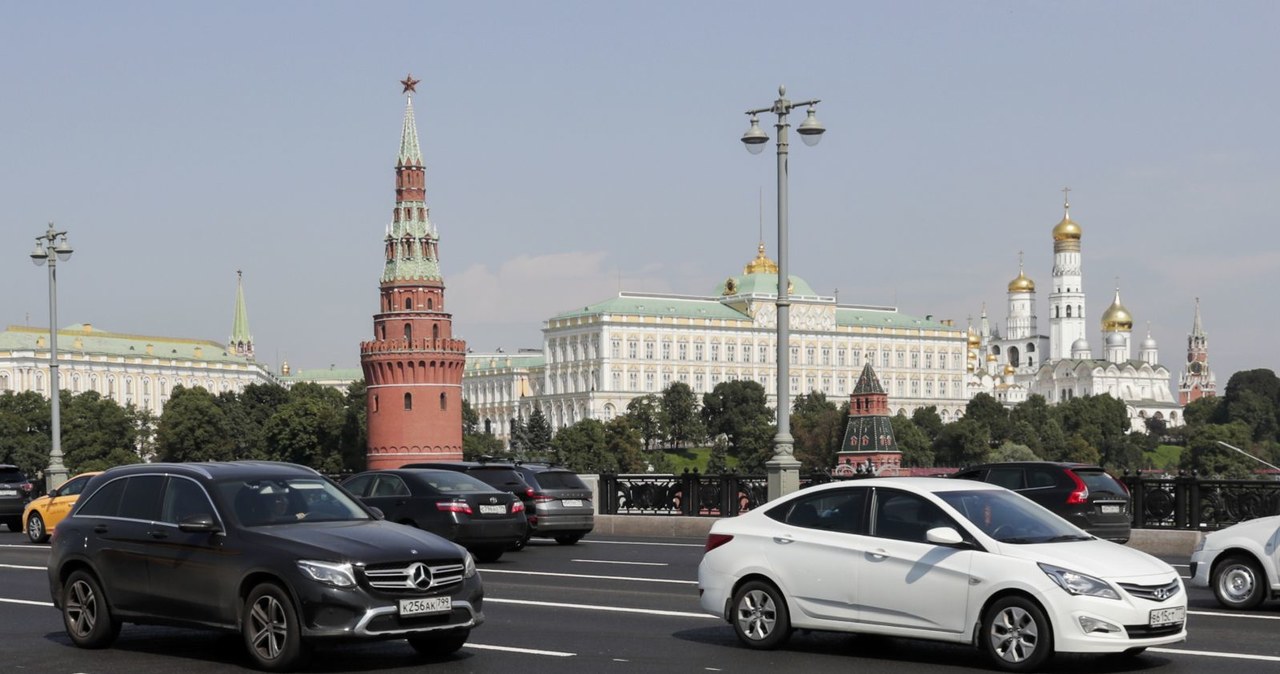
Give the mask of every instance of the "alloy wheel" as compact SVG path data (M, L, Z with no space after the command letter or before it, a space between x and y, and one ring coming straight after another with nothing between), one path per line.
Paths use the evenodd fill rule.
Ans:
M97 622L99 604L96 593L88 583L82 580L77 580L70 586L66 602L65 614L67 619L68 627L77 637L86 638L92 633Z
M776 622L776 610L772 598L765 592L761 590L753 590L742 597L738 607L738 621L743 633L753 640L761 640L766 638L773 632Z
M1039 643L1039 627L1030 613L1018 606L1007 606L997 615L991 626L989 636L992 649L999 658L1010 663L1020 663L1034 655Z
M250 642L257 655L264 660L276 660L284 649L289 627L284 607L273 595L263 595L253 605L249 615L251 635Z

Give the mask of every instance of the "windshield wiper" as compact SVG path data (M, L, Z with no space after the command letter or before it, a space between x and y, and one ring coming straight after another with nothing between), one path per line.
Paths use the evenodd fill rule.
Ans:
M1089 540L1093 540L1095 538L1089 535L1075 534L1064 534L1062 535L1055 536L1043 541L1048 543Z

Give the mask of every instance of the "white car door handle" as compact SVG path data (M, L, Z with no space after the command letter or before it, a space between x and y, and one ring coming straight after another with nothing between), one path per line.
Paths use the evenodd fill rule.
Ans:
M876 560L882 560L887 558L888 554L886 550L882 549L875 549L877 550L868 551L868 556Z
M789 536L776 536L772 538L775 543L784 544L789 544L794 542L794 539Z

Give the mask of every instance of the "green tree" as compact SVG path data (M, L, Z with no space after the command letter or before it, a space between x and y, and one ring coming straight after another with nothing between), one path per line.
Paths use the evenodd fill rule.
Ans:
M239 392L223 392L217 396L218 403L224 413L234 447L233 456L238 459L267 459L270 453L263 435L263 430L268 420L285 404L290 400L291 390L275 384L250 384Z
M343 472L359 472L365 470L367 461L368 440L367 407L367 385L362 379L352 383L347 387L344 405L344 418L340 441L340 448Z
M662 393L661 404L661 417L664 434L673 447L679 449L687 442L695 442L704 438L705 434L699 415L697 401L690 387L682 382L674 382Z
M1186 405L1183 411L1184 422L1188 426L1197 426L1212 423L1222 423L1226 421L1225 399L1218 397L1203 397Z
M1246 451L1250 450L1252 429L1241 420L1227 424L1205 424L1191 428L1188 433L1187 444L1183 452L1181 467L1187 470L1192 470L1205 478L1251 478L1262 464L1218 443L1224 442Z
M464 460L478 460L484 457L492 457L501 453L503 449L502 442L490 432L482 431L479 426L479 417L467 400L463 399L462 404L463 456Z
M847 410L826 398L825 394L816 391L798 396L794 404L790 420L791 431L794 439L794 455L801 463L801 472L825 472L834 468L847 423Z
M130 413L113 400L93 391L73 395L62 391L62 428L64 459L66 466L72 474L93 470L102 470L117 465L137 463L141 460L136 451L138 430Z
M1245 390L1236 394L1233 399L1228 399L1225 406L1228 423L1240 421L1250 427L1252 440L1261 442L1275 439L1277 435L1276 405L1261 394L1255 391Z
M903 454L902 461L902 466L929 467L934 465L934 453L931 446L933 442L920 427L911 419L899 413L890 419L894 434L896 444Z
M1019 444L1010 441L1006 441L998 447L990 452L988 456L988 460L994 462L1025 461L1033 461L1040 459L1031 448L1025 445Z
M945 465L964 466L985 462L990 449L990 435L987 426L966 417L944 426L933 444L934 455Z
M605 434L606 448L616 459L618 465L617 472L630 473L643 471L647 465L644 455L641 437L628 416L622 415L611 420L605 424Z
M1071 445L1071 436L1078 436L1093 450L1089 455L1097 455L1097 461L1113 467L1137 467L1140 457L1131 450L1127 438L1131 426L1126 406L1123 402L1106 394L1101 395L1076 397L1057 407L1064 431ZM1080 450L1073 446L1069 451L1074 456L1080 456ZM1082 460L1077 457L1070 460Z
M546 456L551 450L552 438L552 430L550 424L539 407L535 406L525 427L524 438L525 446L524 451L526 458Z
M931 443L938 437L944 425L936 406L931 405L925 407L917 408L912 414L911 419L919 429L925 433Z
M771 414L763 387L757 382L749 380L733 380L717 384L711 392L704 395L701 415L706 434L712 436L725 435L728 441L728 451L730 455L741 458L745 452L756 448L742 446L745 439L756 435L760 426L769 427Z
M280 408L267 422L263 430L263 436L272 453L273 459L309 466L323 473L337 473L342 472L343 464L340 447L345 410L341 403L326 396L311 395L312 392L304 390Z
M528 455L528 450L527 427L523 417L518 416L511 424L510 437L510 451L513 456L519 459L525 459Z
M0 463L8 463L18 466L29 478L41 475L48 464L51 444L50 421L50 405L40 394L30 391L18 393L7 391L0 394Z
M224 461L233 459L235 447L224 412L212 394L202 387L187 388L176 385L164 406L157 429L157 453L162 461L182 462L193 461Z
M722 475L728 472L728 453L729 444L726 436L722 435L718 435L712 443L705 471L709 475Z
M988 393L977 393L967 404L964 418L972 421L986 428L989 438L998 441L1002 441L1008 438L1010 426L1009 419L1009 411L997 400Z
M633 425L642 438L645 450L652 449L655 441L661 437L661 404L659 398L652 393L634 398L628 402L626 409L626 415L631 418Z
M597 419L585 419L559 431L551 442L556 462L580 473L617 473L619 465L616 456L608 450L607 445L605 425Z
M1055 461L1066 461L1070 451L1065 434L1059 421L1055 418L1049 418L1039 429L1042 447L1042 455L1045 459Z

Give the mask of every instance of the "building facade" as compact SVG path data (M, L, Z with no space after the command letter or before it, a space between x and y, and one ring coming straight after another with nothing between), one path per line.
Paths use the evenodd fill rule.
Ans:
M500 352L468 354L463 379L463 396L479 419L478 430L492 434L509 447L512 429L517 420L527 420L541 389L541 381L544 374L545 359L542 350L522 350L514 354Z
M425 174L415 120L412 96L416 82L411 76L402 82L407 100L396 167L396 200L383 243L385 260L379 288L379 310L373 317L373 339L361 343L361 364L367 386L368 442L367 464L370 469L394 468L413 461L461 459L462 453L461 385L466 353L466 342L452 337L452 318L445 307L445 287L439 265L439 233L431 222L425 198Z
M1192 332L1188 335L1187 346L1187 364L1179 383L1179 402L1184 406L1203 397L1216 397L1216 378L1209 366L1208 357L1208 344L1207 335L1202 328L1199 298L1196 298Z

